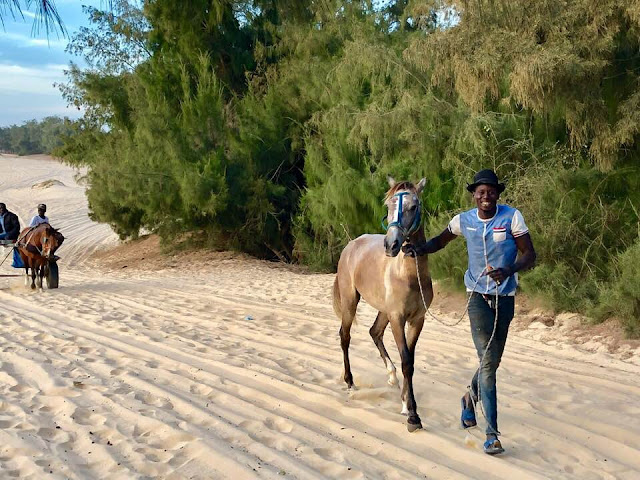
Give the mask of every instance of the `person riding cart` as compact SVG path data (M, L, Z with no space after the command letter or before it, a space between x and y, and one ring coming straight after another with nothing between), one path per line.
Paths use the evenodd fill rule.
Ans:
M46 205L42 203L43 204L39 204L37 208L38 214L33 217L32 218L29 225L30 227L34 227L40 224L45 223L50 223L48 218L45 213L47 208Z
M0 240L8 240L14 242L18 239L20 231L20 223L18 217L15 213L8 211L5 203L0 203L0 226L1 230L0 235ZM13 249L13 261L12 266L16 268L24 268L24 264L16 248Z

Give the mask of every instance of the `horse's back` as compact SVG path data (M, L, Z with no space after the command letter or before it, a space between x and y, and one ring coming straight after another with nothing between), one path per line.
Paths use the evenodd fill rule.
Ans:
M371 286L380 284L385 267L386 258L384 247L384 235L378 234L365 234L347 243L342 252L338 263L337 280L342 291L357 291L364 296L365 300L369 301L367 293Z

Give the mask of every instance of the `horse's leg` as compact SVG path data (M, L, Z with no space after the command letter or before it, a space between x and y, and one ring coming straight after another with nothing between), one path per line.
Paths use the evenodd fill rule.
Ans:
M383 341L384 332L389 322L387 315L381 312L379 312L373 325L370 329L369 332L373 340L381 355L389 376L388 381L389 385L398 385L398 381L396 373L396 368L391 360L385 347Z
M38 268L38 277L37 284L38 288L42 290L43 286L44 268L45 270L44 263L42 263Z
M404 379L401 397L402 401L402 414L408 414L407 427L410 432L422 428L421 421L417 413L417 407L414 395L412 381L414 370L414 358L415 344L423 324L416 328L417 322L409 323L408 336L412 341L413 349L409 348L404 329L405 320L401 317L395 317L390 319L391 327L402 362L402 368Z
M410 353L412 364L412 372L415 359L415 351L417 342L422 330L424 323L424 316L422 316L413 319L408 322L406 330L407 346ZM411 397L413 397L412 378L410 379ZM407 396L404 397L406 400ZM415 404L415 398L414 401Z
M341 346L343 351L344 367L344 379L349 389L353 388L354 384L349 359L350 331L356 312L358 303L361 295L355 289L351 292L345 290L340 290L341 308L341 327L339 332L341 341Z
M25 281L25 286L28 286L29 284L29 271L28 262L25 262L25 278L24 283Z
M32 264L31 269L31 278L32 280L31 285L31 289L36 289L36 285L35 282L36 278L36 274L37 266L34 261Z

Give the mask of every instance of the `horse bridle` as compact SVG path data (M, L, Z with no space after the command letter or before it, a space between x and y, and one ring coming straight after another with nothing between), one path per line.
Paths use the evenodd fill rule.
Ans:
M397 219L387 225L384 223L387 218L386 214L381 221L381 225L385 231L392 227L397 227L406 239L412 234L418 230L421 222L421 202L418 196L417 199L417 211L412 224L407 231L402 225L403 207L403 196L408 195L412 193L404 191L406 192L397 192L393 197L398 197L398 210Z

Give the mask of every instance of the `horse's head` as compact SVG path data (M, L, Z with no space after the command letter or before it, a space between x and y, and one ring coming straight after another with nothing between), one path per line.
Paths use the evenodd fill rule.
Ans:
M41 245L41 250L42 256L48 259L52 259L56 250L58 249L64 240L64 236L56 229L47 224L42 224L38 237Z
M403 244L408 240L409 236L420 228L421 220L421 207L420 196L426 184L426 178L421 179L416 186L410 182L396 182L392 177L388 177L390 188L387 193L385 199L385 204L388 210L387 217L388 222L387 232L384 240L385 252L387 256L394 257L398 255Z

